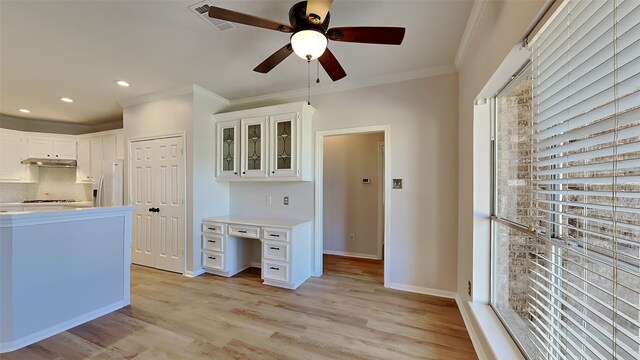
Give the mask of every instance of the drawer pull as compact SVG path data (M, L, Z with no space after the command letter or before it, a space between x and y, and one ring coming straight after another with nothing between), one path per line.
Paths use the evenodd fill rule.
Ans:
M269 236L274 237L280 237L280 235L278 234L269 234Z
M208 227L208 230L216 231L217 229L214 227Z
M278 247L270 247L271 250L280 250L280 248Z
M214 240L208 240L208 242L212 243L216 243L216 241Z
M216 260L216 257L213 257L209 256L208 258L212 260Z
M271 266L270 269L273 270L278 270L279 272L280 268L279 267L275 267Z
M247 233L247 231L245 230L238 230L239 233Z

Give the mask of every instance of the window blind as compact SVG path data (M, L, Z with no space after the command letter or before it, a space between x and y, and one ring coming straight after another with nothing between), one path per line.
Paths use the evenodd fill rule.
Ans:
M569 0L563 3L532 43L532 85L531 184L533 225L539 233L532 242L529 256L527 293L531 340L537 352L528 356L545 359L640 359L640 0L587 1Z

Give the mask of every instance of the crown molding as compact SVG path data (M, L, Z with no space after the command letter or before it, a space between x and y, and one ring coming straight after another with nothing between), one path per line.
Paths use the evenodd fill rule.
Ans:
M342 81L321 86L311 87L311 95L319 95L357 89L399 82L431 77L458 72L456 68L453 64L439 66L426 68L418 70L374 77L370 77L366 79L347 81ZM281 101L285 102L300 99L306 97L307 91L306 87L298 89L258 96L234 100L230 100L230 106L236 107L248 105L255 103L274 101Z
M475 0L472 8L455 57L454 64L457 69L460 69L464 62L467 51L475 34L475 33L488 3L488 0Z
M124 108L141 104L160 100L183 95L188 94L197 94L202 95L214 101L219 102L224 105L230 105L230 101L195 84L187 85L172 89L157 92L144 95L123 100L118 102L120 106Z

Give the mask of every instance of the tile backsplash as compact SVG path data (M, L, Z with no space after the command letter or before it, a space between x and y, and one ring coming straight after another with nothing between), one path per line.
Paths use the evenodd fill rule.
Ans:
M78 184L75 182L76 178L76 168L53 168L41 167L39 170L39 182L31 184L0 183L0 203L15 202L21 202L25 200L40 199L70 199L80 201L87 201L92 200L91 192L91 184Z

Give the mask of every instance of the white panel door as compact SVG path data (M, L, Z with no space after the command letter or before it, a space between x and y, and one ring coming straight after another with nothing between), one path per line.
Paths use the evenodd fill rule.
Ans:
M71 140L53 139L53 157L61 159L77 159L76 148L76 140Z
M91 182L91 154L90 139L79 139L77 142L77 161L76 178L76 182Z
M158 219L158 245L156 255L156 267L165 270L183 273L184 265L183 245L184 241L184 206L183 202L184 186L184 170L182 164L182 138L167 138L154 141L157 146L157 197L154 203L157 210L156 215Z
M154 267L164 270L182 273L184 269L184 250L185 236L184 201L185 177L183 165L183 142L181 137L173 137L160 139L136 142L132 142L131 177L131 199L135 207L134 214L133 229L132 262L139 264Z
M43 138L29 137L27 141L28 141L28 156L32 158L51 158L53 151L53 142L51 139Z
M102 141L101 137L95 137L90 139L90 169L91 177L93 184L94 188L97 188L100 178L102 174Z
M297 177L300 173L299 153L300 154L298 139L298 122L299 118L298 113L290 113L286 114L275 115L270 117L270 177Z
M267 139L267 120L264 116L260 117L241 119L241 133L242 139L241 144L242 148L241 155L241 161L242 177L267 177L266 145Z
M133 212L132 227L132 262L136 264L155 267L155 240L157 236L156 230L157 226L155 213L150 209L154 208L154 167L158 167L153 158L154 154L157 156L157 151L154 151L154 141L132 142L132 155L130 169L131 184L130 193L131 204L135 207Z

